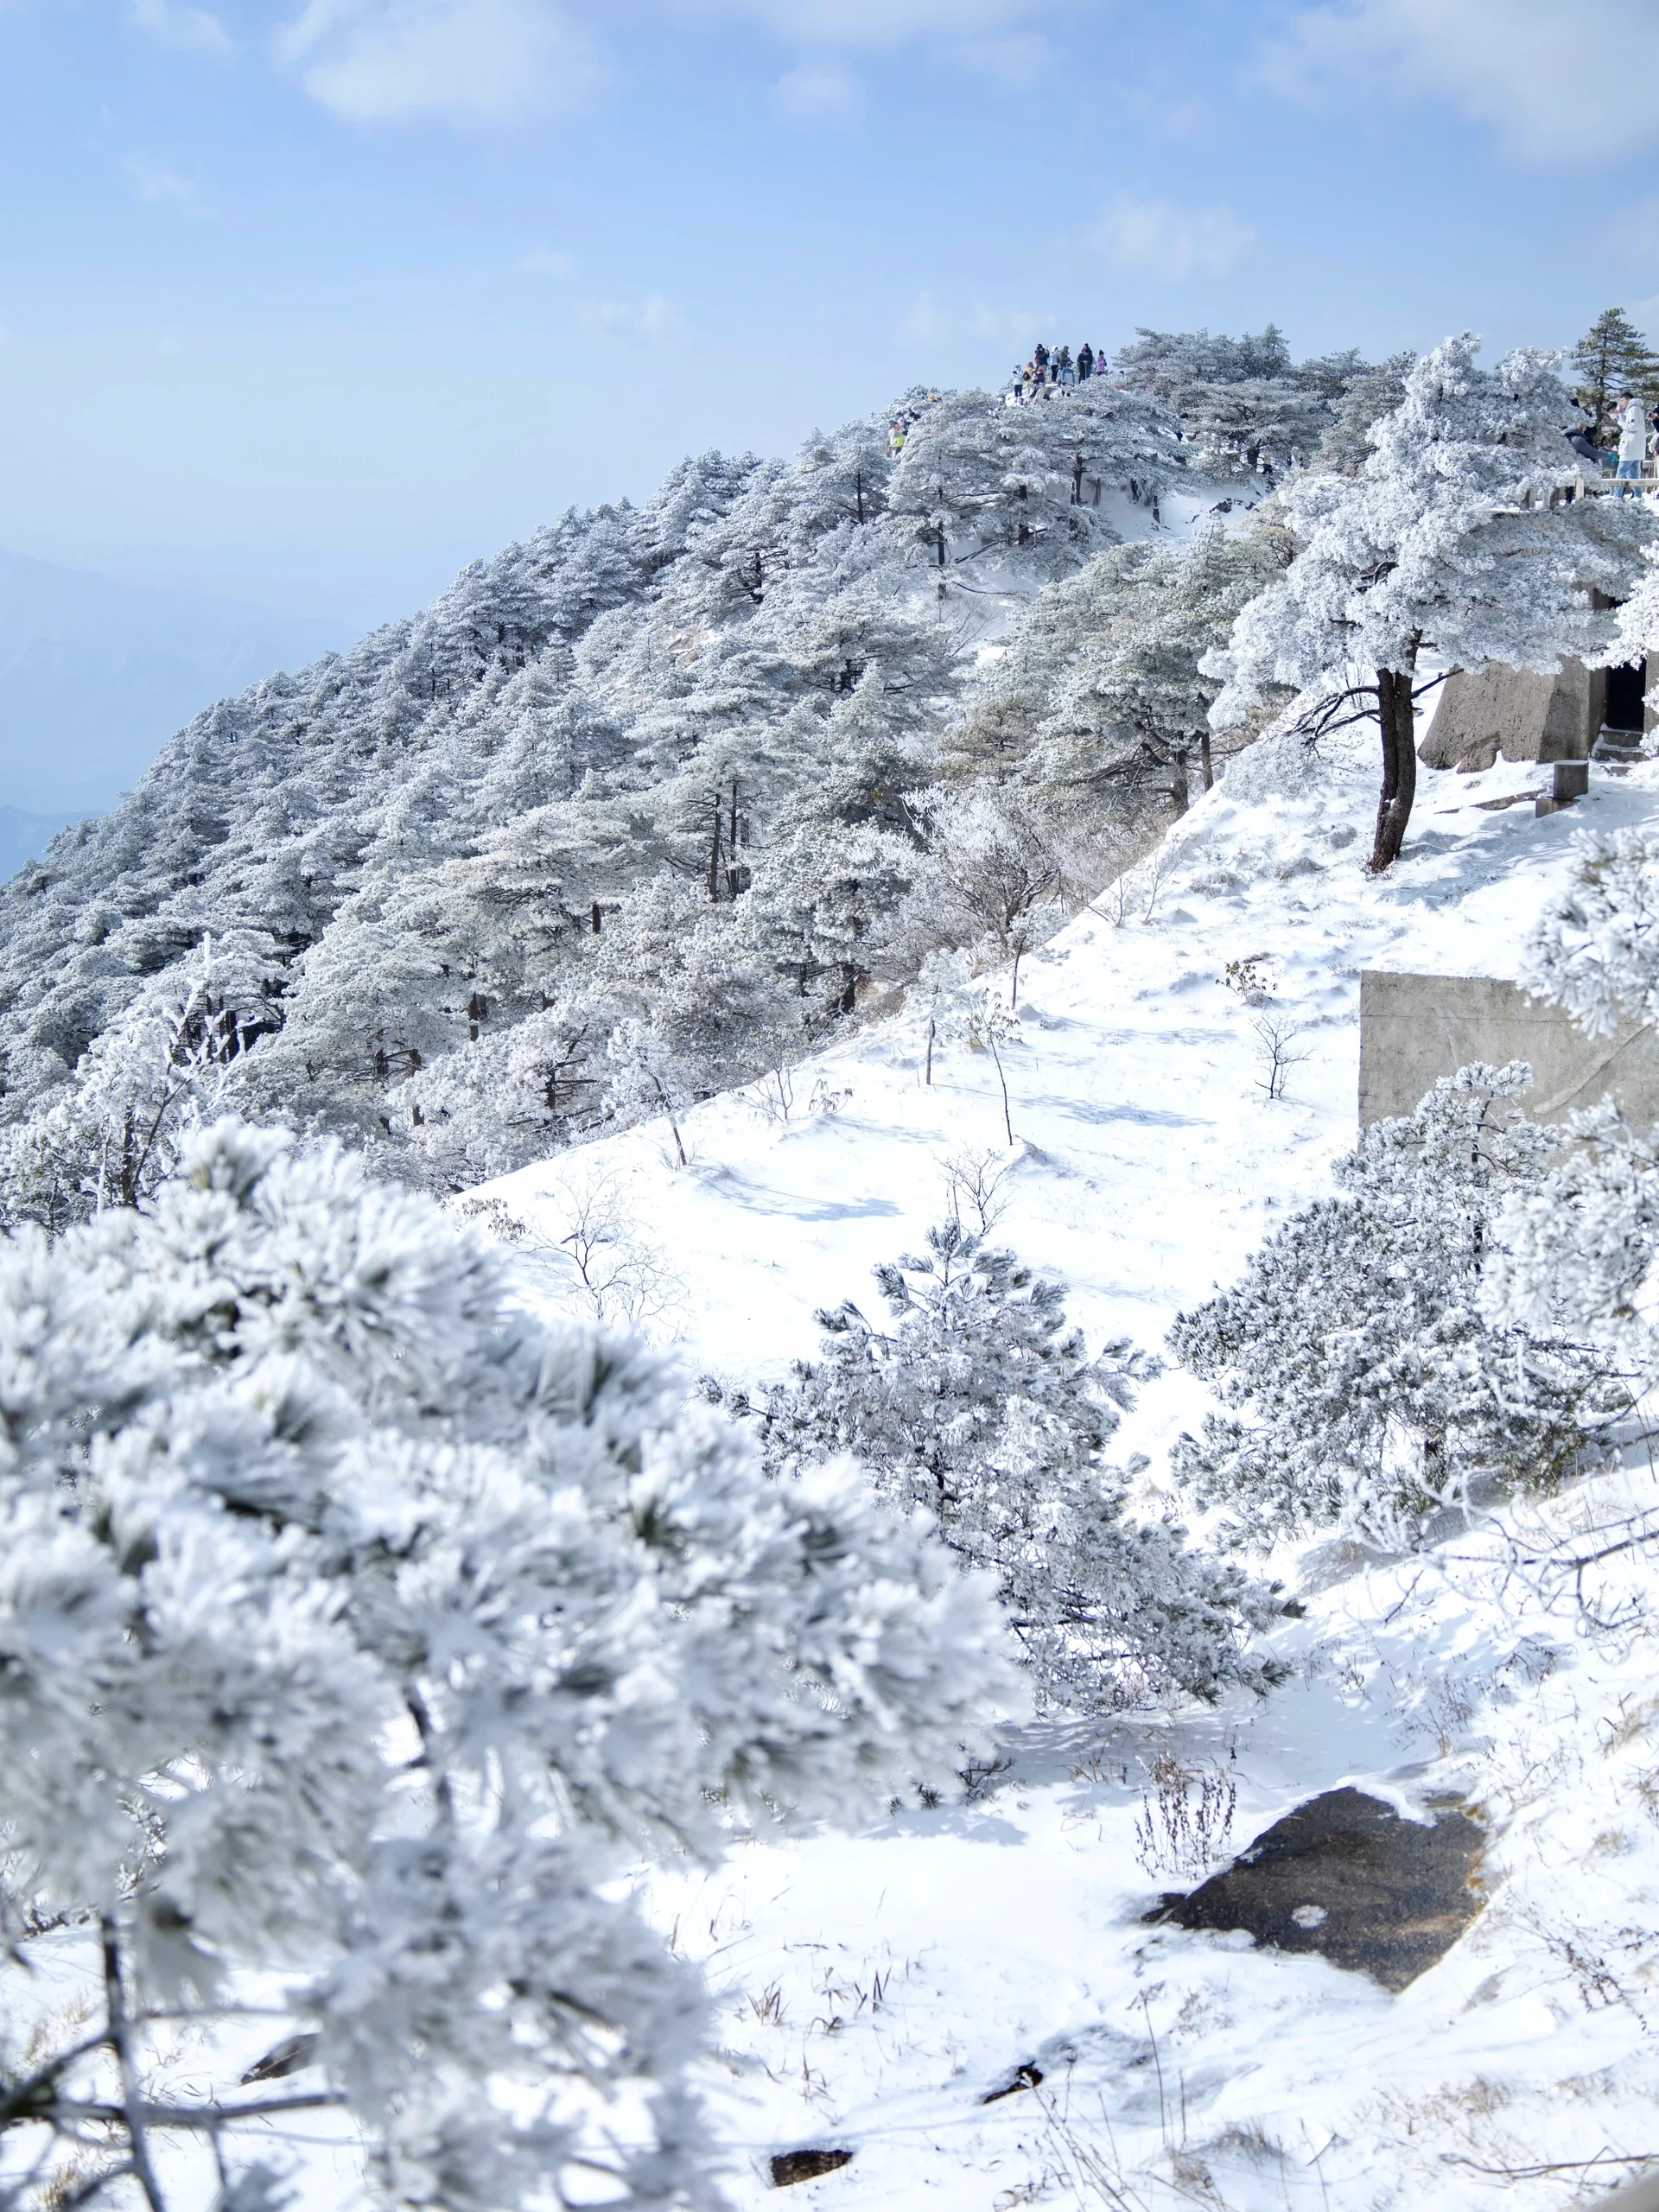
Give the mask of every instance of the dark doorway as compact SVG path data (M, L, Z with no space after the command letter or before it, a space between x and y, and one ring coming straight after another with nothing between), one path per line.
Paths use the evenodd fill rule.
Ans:
M1646 660L1609 668L1605 724L1611 730L1641 733L1644 727L1643 702L1646 688Z

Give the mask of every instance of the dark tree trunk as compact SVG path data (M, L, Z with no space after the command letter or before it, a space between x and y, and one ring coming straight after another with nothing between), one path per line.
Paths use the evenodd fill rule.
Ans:
M946 567L946 537L944 524L941 520L936 526L936 538L938 567L942 570Z
M717 789L714 796L711 839L708 868L708 889L711 903L719 903L722 836L722 811L721 794Z
M738 858L740 845L739 780L734 776L732 785L728 821L727 855L726 870L728 897L734 904L745 887L745 872L741 868Z
M1214 781L1211 734L1206 730L1200 734L1199 745L1203 785L1205 791L1213 790Z
M601 933L601 911L600 902L595 899L591 905L591 933L596 937Z
M1378 698L1377 715L1382 741L1383 773L1370 871L1375 874L1386 870L1400 854L1414 798L1416 762L1412 674L1382 669L1377 673Z

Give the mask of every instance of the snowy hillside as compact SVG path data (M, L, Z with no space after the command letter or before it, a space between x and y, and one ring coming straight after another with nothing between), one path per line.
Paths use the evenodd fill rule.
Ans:
M1519 1071L1466 1070L1356 1141L1358 983L1368 969L1515 975L1586 1020L1659 1019L1659 766L1627 743L1573 812L1536 816L1537 767L1414 778L1433 672L1659 654L1659 512L1581 479L1562 385L1535 353L1482 367L1468 337L1373 372L1348 355L1258 377L1243 346L1191 333L1137 346L1136 384L910 397L781 461L688 461L647 505L575 514L463 576L427 614L201 718L110 821L69 833L0 896L1 1742L8 1748L9 2137L41 2199L271 2212L302 2168L307 2204L708 2206L710 2164L752 2204L1154 2207L1567 2212L1649 2155L1659 1776L1648 1590L1659 1514L1641 1415L1659 1376L1659 1149L1605 1113L1565 1150L1510 1107ZM89 2125L131 2163L85 2177ZM1323 421L1314 465L1261 497Z
M569 513L461 575L429 609L198 715L108 817L67 831L0 893L0 1217L55 1224L93 1212L108 1186L136 1201L171 1173L185 1122L226 1107L362 1147L398 1179L453 1192L638 1119L667 1094L690 1103L754 1077L855 1022L874 986L910 979L931 950L1039 941L1161 830L1211 772L1205 714L1221 684L1198 666L1289 556L1264 499L1300 453L1351 471L1363 426L1400 397L1399 375L1345 354L1295 367L1271 330L1257 342L1166 336L1135 348L1129 374L1027 396L915 389L880 415L811 435L791 462L709 452L680 464L650 499Z
M1262 1701L1025 1727L968 1807L906 1812L855 1839L760 1842L715 1876L652 1878L652 1912L727 1989L731 2069L716 2091L740 2202L760 2202L773 2156L807 2147L851 2151L851 2163L798 2184L804 2206L1216 2205L1234 2208L1561 2208L1589 2202L1654 2145L1643 2119L1659 2081L1648 2035L1659 1955L1652 1647L1645 1629L1586 1640L1567 1599L1514 1565L1501 1529L1399 1563L1326 1547L1275 1562L1307 1610L1275 1633L1293 1680ZM942 1046L925 1085L922 1020L912 1006L797 1071L792 1119L767 1118L758 1090L715 1099L683 1116L687 1168L658 1123L505 1179L474 1196L524 1228L527 1295L567 1302L572 1191L601 1187L654 1274L662 1333L728 1382L751 1382L814 1349L813 1308L871 1296L870 1266L912 1248L944 1209L946 1159L988 1148L1012 1162L998 1237L1065 1275L1091 1340L1124 1332L1156 1348L1174 1313L1227 1281L1284 1212L1319 1192L1355 1132L1361 969L1506 975L1578 832L1659 817L1659 766L1597 779L1590 798L1563 817L1535 819L1535 766L1428 779L1404 859L1380 880L1363 872L1376 790L1369 743L1313 767L1273 740L1243 759L1133 876L1021 968L1017 1041L1003 1050L1015 1147L1007 1150L998 1074L987 1054ZM1165 1890L1184 1890L1302 1800L1348 1783L1421 1821L1455 1800L1487 1824L1478 1917L1441 1961L1398 1995L1324 1960L1142 1923ZM1154 1459L1202 1409L1199 1386L1174 1370L1147 1388L1124 1436ZM1504 1523L1564 1530L1594 1519L1611 1492L1652 1503L1649 1471L1605 1478ZM1293 1059L1284 1099L1267 1098L1263 1012L1279 1020ZM1235 961L1267 975L1272 1006L1252 1009L1224 977Z

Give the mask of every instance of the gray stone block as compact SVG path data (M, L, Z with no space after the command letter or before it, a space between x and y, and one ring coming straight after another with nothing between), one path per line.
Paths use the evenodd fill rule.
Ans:
M1410 1114L1439 1078L1477 1060L1499 1065L1515 1058L1528 1060L1534 1071L1533 1088L1520 1102L1532 1120L1553 1123L1610 1094L1632 1127L1644 1133L1659 1121L1659 1033L1627 1020L1609 1038L1586 1039L1559 1009L1529 999L1511 982L1488 977L1421 976L1371 971L1361 976L1360 1124Z
M1511 761L1552 761L1588 759L1605 718L1607 692L1607 671L1589 669L1568 658L1555 676L1494 664L1476 671L1455 671L1442 686L1435 712L1418 753L1427 766L1475 772L1492 766L1499 756Z

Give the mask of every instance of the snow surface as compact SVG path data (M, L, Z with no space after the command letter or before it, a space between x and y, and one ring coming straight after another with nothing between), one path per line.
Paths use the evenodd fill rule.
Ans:
M1648 1465L1603 1478L1423 1559L1367 1560L1326 1546L1276 1565L1307 1605L1274 1639L1294 1676L1264 1701L1026 1726L967 1804L907 1811L851 1838L816 1834L743 1843L721 1871L652 1876L651 1907L726 1993L728 2063L711 2090L739 2204L769 2202L767 2156L809 2145L852 2149L853 2163L794 2191L800 2207L1001 2212L1025 2202L1150 2208L1559 2208L1593 2202L1658 2145L1659 1698L1650 1628L1592 1637L1514 1554L1659 1496ZM1364 874L1376 788L1372 748L1360 741L1318 766L1275 740L1243 756L1147 861L1020 969L1019 1039L1005 1054L1016 1153L999 1240L1065 1276L1084 1329L1158 1346L1173 1314L1228 1281L1283 1214L1321 1192L1356 1129L1360 969L1512 975L1520 944L1580 830L1649 821L1659 811L1659 765L1595 779L1587 801L1541 821L1529 803L1548 775L1535 765L1425 777L1403 860L1381 881ZM768 1121L754 1092L715 1098L684 1117L691 1167L681 1170L658 1124L503 1179L481 1193L556 1240L562 1181L608 1174L683 1290L669 1326L694 1366L748 1383L815 1347L814 1307L873 1296L871 1264L912 1248L944 1210L943 1160L964 1147L1007 1148L995 1069L983 1054L942 1048L924 1085L920 1018L902 1011L825 1053L798 1078L791 1123ZM1142 1923L1160 1892L1200 1878L1166 1832L1154 1768L1172 1759L1237 1803L1207 1863L1220 1863L1307 1795L1352 1782L1421 1818L1437 1798L1469 1802L1490 1825L1483 1912L1443 1961L1399 1996L1324 1962ZM1269 972L1276 1009L1299 1026L1287 1098L1267 1100L1254 1010L1221 980L1228 962L1255 958ZM1203 1412L1201 1389L1178 1371L1147 1387L1120 1441L1153 1457ZM1639 1596L1640 1560L1606 1567L1599 1600ZM1043 2085L980 2104L1032 2063Z

